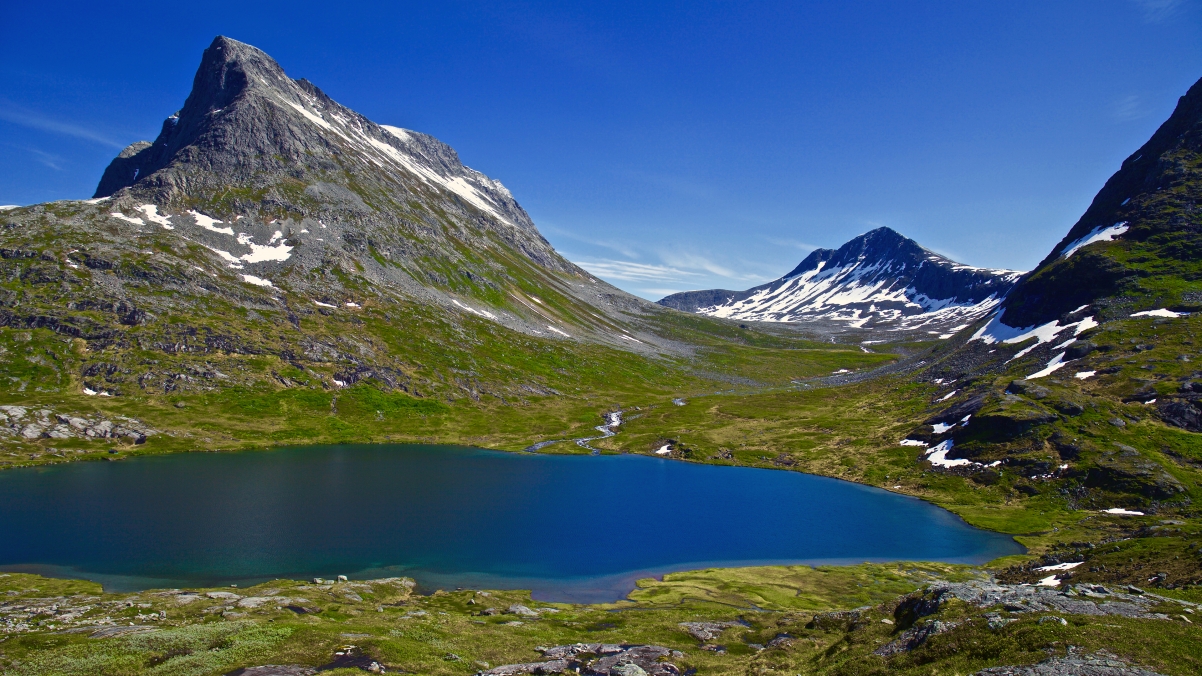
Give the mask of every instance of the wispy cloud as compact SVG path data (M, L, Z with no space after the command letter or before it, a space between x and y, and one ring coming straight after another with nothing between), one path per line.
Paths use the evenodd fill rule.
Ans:
M544 224L542 224L538 227L545 232L553 233L558 236L573 240L579 242L609 249L630 258L640 258L639 252L619 241L598 239L586 237L573 232Z
M638 263L626 261L607 259L572 259L577 265L602 278L636 282L677 280L688 277L697 277L698 273L683 270L668 266Z
M21 107L6 101L0 100L0 119L14 124L68 136L79 138L115 148L122 148L124 145L100 133L78 125L49 118L36 112Z
M1184 0L1132 0L1141 9L1145 22L1150 23L1159 23L1173 16L1184 3Z
M1121 122L1129 121L1143 117L1145 113L1143 109L1141 97L1137 95L1132 95L1123 98L1111 104L1111 114L1114 119Z
M34 155L36 161L52 169L62 171L60 164L64 159L60 157L34 148L26 148L27 151Z
M795 248L803 252L810 252L815 250L820 247L796 240L787 238L764 237L765 241L777 246L784 247Z

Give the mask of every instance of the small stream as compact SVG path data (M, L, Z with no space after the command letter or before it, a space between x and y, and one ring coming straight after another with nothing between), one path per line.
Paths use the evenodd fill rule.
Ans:
M593 428L601 433L600 435L573 439L563 439L549 440L536 443L523 449L526 452L534 452L551 445L568 441L572 441L581 447L590 450L593 455L599 455L601 450L590 445L590 442L615 436L617 432L616 430L623 422L622 415L625 411L619 410L606 414L606 423Z

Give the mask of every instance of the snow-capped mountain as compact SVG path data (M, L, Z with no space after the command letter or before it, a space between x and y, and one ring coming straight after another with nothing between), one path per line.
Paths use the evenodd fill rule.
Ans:
M873 329L926 332L944 338L976 321L997 306L1024 273L1016 271L979 268L956 263L887 228L879 228L850 240L837 250L816 249L793 270L778 280L744 291L707 290L678 293L661 299L659 303L679 310L744 321L799 322L823 323L826 330Z

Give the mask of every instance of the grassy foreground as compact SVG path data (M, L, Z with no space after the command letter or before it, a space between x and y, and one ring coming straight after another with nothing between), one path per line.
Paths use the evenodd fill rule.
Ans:
M904 563L842 567L782 567L712 570L667 575L663 581L643 580L627 600L615 604L583 606L531 602L527 593L460 590L414 595L411 581L400 578L320 584L277 581L246 589L200 590L195 594L169 590L117 595L103 593L96 584L12 574L0 578L5 619L11 632L14 620L37 628L30 633L10 633L0 640L0 666L6 674L220 674L251 665L278 664L324 665L330 674L353 674L376 661L391 673L470 674L496 665L536 661L536 647L581 642L656 644L681 652L673 661L682 669L704 674L836 673L965 674L989 665L1034 663L1053 655L1104 650L1166 674L1194 674L1202 665L1202 632L1174 605L1174 619L1148 621L1120 617L1067 616L1066 623L1043 621L1047 614L1025 614L999 628L990 628L982 611L957 603L939 612L938 619L959 624L903 656L888 659L871 653L898 636L895 611L901 595L932 581L973 579L982 573L969 567ZM686 622L733 622L713 640L701 642L680 625ZM822 614L851 607L860 609L850 623L847 614Z

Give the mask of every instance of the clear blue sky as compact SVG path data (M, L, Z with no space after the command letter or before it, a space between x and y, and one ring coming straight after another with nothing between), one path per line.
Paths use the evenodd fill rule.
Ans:
M623 2L346 2L62 3L0 2L0 205L89 197L105 165L124 144L155 136L163 119L181 106L203 49L219 33L256 45L275 57L293 78L307 77L339 101L379 122L425 131L455 146L466 164L503 181L564 255L627 290L652 298L684 288L745 288L789 271L813 246L835 247L856 234L885 224L960 262L1028 270L1060 239L1121 160L1146 140L1202 71L1202 7L1199 0L1090 0L1086 2Z

